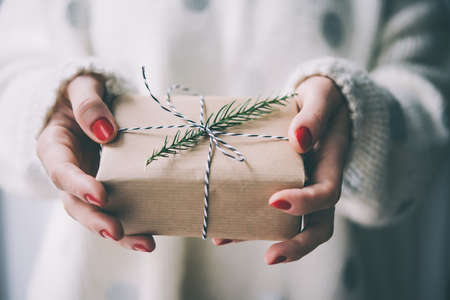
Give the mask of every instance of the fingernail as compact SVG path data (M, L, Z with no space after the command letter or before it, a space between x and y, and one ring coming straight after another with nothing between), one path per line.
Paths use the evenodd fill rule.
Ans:
M303 151L307 151L310 147L312 142L312 137L310 132L308 128L304 127L301 127L296 130L296 137L299 144Z
M91 204L101 207L103 206L101 202L96 198L90 194L86 194L85 197L86 201Z
M99 140L104 141L105 141L111 138L113 134L114 130L113 126L112 125L106 118L103 117L98 119L91 125L91 129L94 134Z
M230 239L226 239L222 240L219 244L216 244L219 246L227 244L232 242L232 240Z
M137 244L133 246L133 250L138 251L145 252L149 252L151 251L144 246L139 244Z
M101 236L105 238L111 239L117 241L109 232L105 230L101 230L100 233Z
M280 263L285 261L287 258L286 256L278 256L271 264L271 265Z
M291 204L287 201L280 199L281 200L277 200L270 204L272 206L279 209L286 210L290 209L291 208Z

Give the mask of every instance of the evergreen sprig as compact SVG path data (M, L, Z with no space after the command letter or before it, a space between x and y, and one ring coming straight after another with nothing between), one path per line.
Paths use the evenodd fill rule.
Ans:
M177 131L175 135L169 143L169 137L167 136L165 137L163 145L160 150L154 150L151 156L146 160L146 166L150 164L152 161L156 160L161 157L167 157L171 154L175 154L179 151L188 149L194 146L198 143L199 138L205 134L201 129L188 129L182 134L180 130Z
M261 118L262 117L273 112L276 106L285 106L290 98L296 94L289 95L256 101L249 99L239 105L234 101L221 107L216 113L210 114L205 123L207 127L214 131L224 131L231 127L240 125L245 122ZM207 134L202 129L197 128L193 129L184 130L184 133L179 129L171 140L168 136L165 137L163 145L159 150L154 150L151 156L147 159L146 164L147 165L161 157L167 157L170 155L174 155L180 151L189 149L196 145L201 137Z

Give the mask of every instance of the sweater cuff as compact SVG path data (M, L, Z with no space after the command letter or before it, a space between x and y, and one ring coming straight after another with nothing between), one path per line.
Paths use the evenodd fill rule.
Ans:
M136 90L113 66L96 58L88 57L61 64L48 73L48 75L41 79L40 82L33 93L36 100L33 104L32 113L30 117L35 119L28 123L40 126L28 129L33 132L33 136L37 138L47 123L49 118L53 112L54 104L62 98L67 86L73 78L80 75L87 74L92 74L97 75L104 79L105 88L104 101L108 103L115 97L122 94Z
M342 199L336 209L358 223L370 225L383 224L388 218L385 213L391 206L383 193L388 189L386 175L390 145L389 114L390 107L394 102L394 98L389 91L375 84L369 77L368 73L362 70L347 60L328 57L310 61L300 66L293 75L289 85L290 89L294 89L302 82L311 76L322 76L330 78L338 86L345 97L349 108L352 125L352 141L349 155L344 173L342 192Z

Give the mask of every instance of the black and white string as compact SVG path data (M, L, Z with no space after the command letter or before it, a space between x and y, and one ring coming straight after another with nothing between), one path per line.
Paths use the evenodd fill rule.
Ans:
M185 121L187 124L175 125L165 125L138 127L120 128L119 133L160 129L189 128L198 128L203 131L204 135L209 137L209 144L208 155L205 166L204 187L204 213L202 234L202 238L206 240L208 223L209 193L209 184L210 170L214 145L223 155L240 162L245 161L245 156L234 147L222 139L218 137L219 135L226 136L272 139L283 141L287 141L288 137L267 135L239 133L235 133L220 131L214 131L205 124L205 97L197 93L192 93L189 88L176 84L169 88L166 95L166 105L162 104L156 96L152 93L147 75L144 66L142 68L142 75L144 80L145 86L153 100L164 110ZM200 98L200 121L196 122L188 118L176 109L171 99L172 94L178 90Z

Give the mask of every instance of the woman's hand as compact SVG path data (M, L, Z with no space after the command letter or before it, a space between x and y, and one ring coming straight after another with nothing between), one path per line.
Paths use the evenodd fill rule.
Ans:
M333 233L334 215L334 206L340 197L344 165L350 142L350 127L349 112L344 98L333 81L325 77L314 76L304 81L297 88L297 103L300 111L292 121L288 133L291 144L298 153L304 154L305 164L310 176L308 184L303 188L282 190L272 195L269 200L270 205L286 213L297 216L304 216L304 230L290 240L273 244L268 250L265 256L266 263L270 265L285 262L295 261L306 255L320 245L330 239ZM217 245L227 244L233 240L213 239Z
M130 236L124 235L120 222L114 217L109 215L101 209L108 201L104 186L94 178L98 168L99 158L99 144L107 143L114 139L117 133L117 126L112 114L102 99L104 91L103 82L101 78L90 75L83 75L77 77L70 82L65 93L66 97L57 103L47 125L39 137L37 145L37 153L51 179L59 190L63 191L62 198L65 209L70 216L90 230L106 238L116 241L125 248L141 251L150 252L155 248L153 237L148 235L136 235Z

